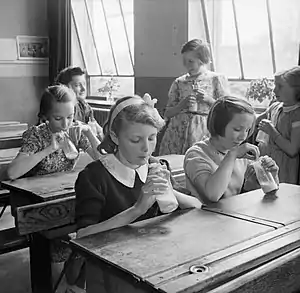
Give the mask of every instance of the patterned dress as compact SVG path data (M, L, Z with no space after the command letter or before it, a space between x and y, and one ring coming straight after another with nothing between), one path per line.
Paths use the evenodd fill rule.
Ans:
M23 133L23 142L19 153L33 154L39 152L43 150L51 145L52 137L52 133L47 123L44 123L37 126L33 126ZM68 159L65 155L62 149L59 149L46 157L41 161L25 175L25 177L32 176L40 175L44 175L57 172L70 171L73 169L78 159ZM82 134L78 141L75 140L77 139L70 134L70 138L79 152L81 148L84 152L91 146L87 138Z
M267 155L274 159L279 168L279 181L285 183L298 184L299 160L299 155L292 157L288 156L274 141L271 137L268 137L268 141L263 143L259 143L259 147L262 155ZM290 140L291 138L291 132L293 128L300 127L300 104L288 107L284 107L282 103L276 102L271 105L267 111L267 118L272 121L273 124L277 130L285 139Z
M184 155L188 148L208 135L207 125L206 127L207 119L207 115L210 109L210 106L205 102L198 100L197 103L198 112L205 113L206 115L202 115L191 113L186 110L182 110L180 113L173 117L168 121L168 125L160 145L159 155L176 154ZM215 100L222 96L228 94L228 84L227 79L223 76L211 71L208 71L196 77L192 77L188 74L178 77L173 83L169 91L169 99L167 104L167 108L173 107L179 104L180 101L190 95L194 94L193 89L193 85L197 85L197 88L205 90L206 93Z
M79 156L75 159L68 159L61 148L43 159L37 165L24 175L24 177L40 175L44 175L57 172L70 171L74 168ZM47 123L44 123L37 126L33 126L23 133L23 143L19 152L21 153L32 154L39 152L51 145L52 133ZM51 241L51 256L52 262L56 263L64 261L67 259L71 252L70 248L59 239L55 239ZM76 147L78 151L81 149L85 151L90 147L90 144L86 137L82 134L78 140L70 134L70 138Z

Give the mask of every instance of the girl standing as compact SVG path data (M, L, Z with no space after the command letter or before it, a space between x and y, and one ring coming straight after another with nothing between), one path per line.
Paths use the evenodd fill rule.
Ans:
M161 165L160 170L167 176L163 177L157 174L148 173L149 166L148 162L155 148L158 131L163 127L164 121L155 109L152 101L146 101L139 97L125 97L117 101L115 105L111 108L108 120L104 127L105 137L98 149L104 154L98 161L90 163L79 175L75 185L76 195L76 221L78 229L77 238L123 226L135 221L153 217L160 214L156 200L156 196L169 188L169 172L166 167ZM86 292L93 292L93 283L99 283L95 288L96 293L99 285L103 287L103 292L123 292L116 289L117 284L111 283L109 277L100 277L89 272L88 277L90 281ZM200 202L195 198L181 193L174 190L173 192L181 208L201 207Z
M185 154L186 150L196 142L199 141L208 134L206 125L207 115L212 104L220 97L225 95L228 89L227 80L224 76L211 71L207 68L210 61L210 52L208 44L198 39L194 39L183 45L181 52L184 66L187 70L187 74L179 77L173 82L169 91L169 98L165 113L165 117L169 122L160 146L159 155L172 154Z
M266 154L273 158L279 167L279 178L280 182L295 184L299 184L299 160L300 138L300 66L297 66L285 71L275 74L275 87L274 92L278 102L273 103L265 112L258 117L257 121L258 129L263 131L269 135L267 140L259 144L262 153Z

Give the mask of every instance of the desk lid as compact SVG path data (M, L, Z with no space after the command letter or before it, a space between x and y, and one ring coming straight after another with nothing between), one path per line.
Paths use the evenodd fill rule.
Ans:
M228 258L232 255L236 255L240 251L256 245L263 240L255 240L260 237L268 238L268 234L276 230L271 227L222 215L217 214L202 210L192 210L188 211L182 211L136 223L125 227L93 235L72 241L74 246L91 257L102 261L115 267L119 270L127 273L156 287L163 288L179 279L182 287L186 282L185 278L190 278L190 270L193 265L201 266L216 260ZM181 292L180 290L175 291L176 286L170 285L173 289L164 288L163 292ZM199 277L193 275L192 282L195 286ZM201 276L209 277L213 272L209 270ZM224 268L224 263L216 269Z
M241 217L245 216L253 218L280 224L281 225L287 225L300 220L300 186L291 184L281 183L277 192L276 195L269 195L265 196L261 189L255 190L236 196L224 199L215 204L209 205L205 209L218 212L218 210L228 215L232 216Z

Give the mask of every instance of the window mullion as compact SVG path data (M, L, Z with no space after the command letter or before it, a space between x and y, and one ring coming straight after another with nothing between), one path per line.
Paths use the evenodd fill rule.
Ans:
M87 69L87 62L86 62L82 46L81 42L82 42L80 37L79 34L78 28L75 16L74 17L73 7L71 10L72 19L73 19L74 26L76 33L77 38L79 45L81 53L82 59L84 64L84 68Z
M104 18L107 31L110 45L111 50L114 64L117 76L118 75L119 75L118 69L117 66L116 58L115 53L113 47L112 41L109 28L107 17L104 4L103 0L101 0L101 3L103 11Z
M273 32L272 21L271 17L270 4L269 0L266 0L267 13L268 17L268 24L269 32L270 42L271 56L272 60L273 72L274 74L276 71L276 67L275 52L274 43Z
M242 56L241 50L241 46L239 33L237 17L235 2L235 0L232 0L232 4L234 19L235 28L236 32L237 43L239 59L241 74L241 79L243 80L245 78L244 71Z
M97 60L99 67L101 76L103 74L101 65L100 58L98 52L95 38L93 29L90 15L88 5L87 0L84 0L86 10L87 14L88 21L91 32L91 34L93 42L94 47L96 52Z
M206 40L208 43L210 47L211 53L211 63L212 61L211 68L213 72L215 69L215 64L214 59L213 48L211 42L211 38L208 21L206 6L205 0L199 0L201 1L201 5L202 11L203 19L205 30Z
M133 58L130 46L129 37L126 24L125 19L124 13L122 5L121 0L118 0L119 5L121 13L124 29L126 37L127 44L129 52L130 59L132 67L132 73L134 70L134 65Z

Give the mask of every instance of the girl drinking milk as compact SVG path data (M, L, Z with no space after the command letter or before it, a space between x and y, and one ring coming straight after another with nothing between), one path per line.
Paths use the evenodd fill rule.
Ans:
M91 163L79 174L75 187L76 193L76 221L78 230L77 237L81 237L126 225L135 221L160 215L162 208L156 202L162 193L171 192L181 208L202 207L197 199L174 190L170 184L170 174L166 167L150 155L155 149L158 131L164 126L164 121L154 107L153 101L136 96L119 99L110 111L108 120L104 126L105 137L99 147L100 152L104 154L99 160ZM96 282L104 282L105 292L115 292L113 285L105 278L105 282L98 276L94 276ZM93 274L89 274L89 278L93 278ZM91 288L87 292L93 292Z
M265 112L258 117L257 121L258 129L268 134L267 139L259 144L262 153L268 155L273 158L279 167L279 178L280 182L295 184L299 184L299 160L300 138L300 66L297 66L290 69L275 74L275 87L274 92L278 102L273 103Z
M227 80L224 76L211 71L207 68L210 61L210 50L208 44L198 39L194 39L183 45L181 52L184 66L187 70L187 74L179 77L173 82L169 91L169 98L165 113L165 117L169 122L160 146L159 155L174 154L185 154L186 150L196 142L199 141L208 134L206 125L207 115L212 104L220 97L225 95L228 87Z

